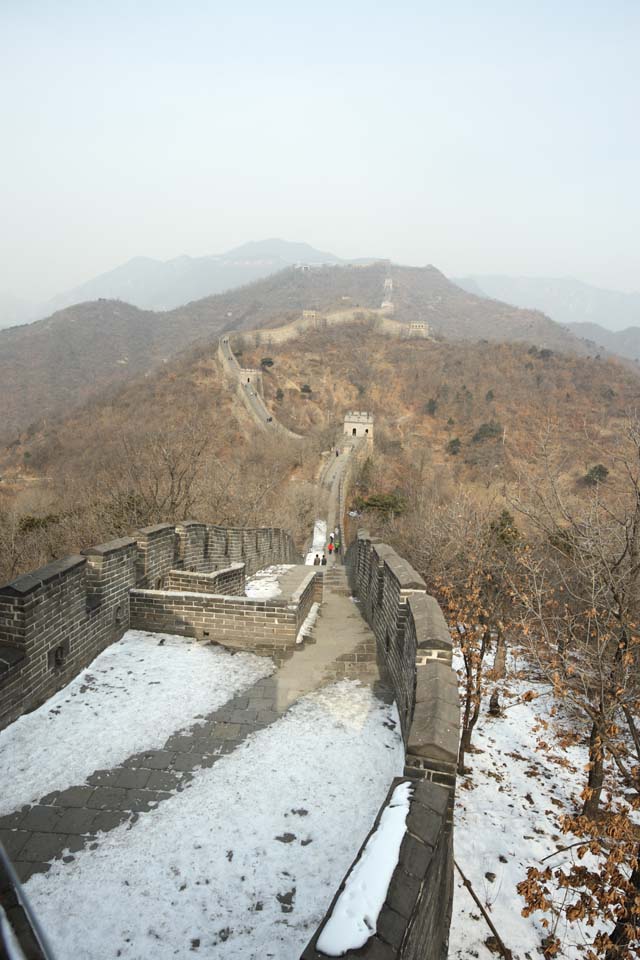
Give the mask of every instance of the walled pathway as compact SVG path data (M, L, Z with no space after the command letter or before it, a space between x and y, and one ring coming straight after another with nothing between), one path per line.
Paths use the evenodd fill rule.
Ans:
M100 832L107 832L127 821L132 828L139 818L175 793L186 788L198 769L211 767L221 757L233 751L251 734L277 721L299 698L340 678L347 677L375 685L377 695L389 703L391 698L381 681L376 664L375 639L350 598L344 569L337 568L328 577L321 613L314 630L314 642L301 648L272 675L261 680L190 728L174 733L160 749L135 754L113 769L95 771L85 783L48 794L37 803L0 818L0 837L21 880L25 881L34 873L48 871L50 860L61 857L66 862L73 860L73 854L87 845L92 850L100 843Z

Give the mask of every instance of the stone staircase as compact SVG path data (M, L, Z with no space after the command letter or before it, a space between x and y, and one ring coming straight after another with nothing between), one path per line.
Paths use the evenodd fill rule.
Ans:
M324 573L324 587L326 591L345 597L350 597L352 593L348 581L346 567L340 564L336 564L327 567Z

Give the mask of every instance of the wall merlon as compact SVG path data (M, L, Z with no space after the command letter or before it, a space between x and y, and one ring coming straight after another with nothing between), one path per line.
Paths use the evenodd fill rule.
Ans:
M136 548L136 539L132 537L123 537L100 545L88 547L81 550L81 555L89 558L98 557L110 557L115 554L121 553L124 554L131 550Z
M86 557L77 555L55 561L29 574L22 575L11 582L0 587L0 595L4 595L20 597L27 597L39 589L45 586L55 587L56 581L61 581L70 574L82 568L86 563Z

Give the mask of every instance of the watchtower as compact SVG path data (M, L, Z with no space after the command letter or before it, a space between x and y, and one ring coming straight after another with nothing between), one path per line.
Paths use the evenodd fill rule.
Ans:
M429 324L425 321L421 320L419 321L412 321L409 325L409 338L429 338Z
M344 421L344 436L360 438L366 438L368 441L373 442L373 416L367 412L361 411L348 411L345 416Z

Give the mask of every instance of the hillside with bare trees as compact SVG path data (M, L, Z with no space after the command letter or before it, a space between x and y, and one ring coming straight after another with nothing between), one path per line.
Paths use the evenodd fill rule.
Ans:
M297 319L305 308L327 313L338 310L380 308L385 278L393 281L394 318L400 321L426 320L436 335L452 340L485 338L496 341L519 340L544 348L584 353L589 351L583 342L541 314L473 296L452 284L435 267L407 268L380 261L368 266L325 266L306 269L291 268L241 288L193 302L173 310L161 312L142 310L118 300L99 300L72 306L36 323L0 331L0 439L7 441L32 424L45 425L52 416L66 413L110 385L122 384L156 370L194 342L213 345L221 331L254 329L280 325Z

